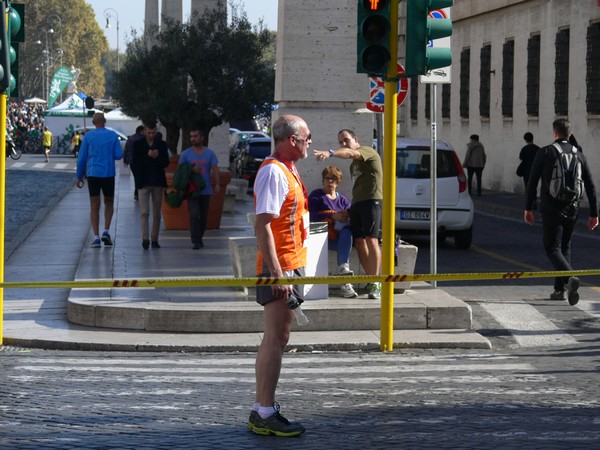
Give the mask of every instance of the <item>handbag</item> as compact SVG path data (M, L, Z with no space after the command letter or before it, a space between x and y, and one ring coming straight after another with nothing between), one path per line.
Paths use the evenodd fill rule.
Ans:
M525 162L523 161L521 161L516 170L516 174L517 176L522 177L525 175Z

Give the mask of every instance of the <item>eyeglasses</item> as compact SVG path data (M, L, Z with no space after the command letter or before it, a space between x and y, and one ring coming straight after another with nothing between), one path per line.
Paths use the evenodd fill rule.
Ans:
M312 140L312 135L310 134L305 138L301 138L295 135L292 136L298 141L307 142Z

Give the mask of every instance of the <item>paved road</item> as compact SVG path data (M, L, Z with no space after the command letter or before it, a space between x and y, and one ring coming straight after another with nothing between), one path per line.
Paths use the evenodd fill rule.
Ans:
M24 240L44 217L49 209L56 205L73 185L75 174L75 158L66 156L57 156L51 157L51 162L45 164L43 155L23 155L21 159L14 161L7 158L6 183L6 197L5 240L6 245L5 252L6 258L10 257L15 248ZM57 235L51 238L61 239L60 230L57 230Z
M283 413L303 423L308 431L298 439L253 436L244 426L254 394L254 354L133 354L121 353L28 351L10 350L0 353L0 411L0 447L4 449L25 448L161 448L319 449L498 448L588 449L600 447L600 406L597 365L600 352L597 333L586 344L568 347L497 352L447 351L405 351L386 354L376 353L286 354L279 397Z

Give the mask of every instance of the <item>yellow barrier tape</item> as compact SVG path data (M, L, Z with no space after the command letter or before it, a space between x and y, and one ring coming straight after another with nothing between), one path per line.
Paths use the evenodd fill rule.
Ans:
M168 288L191 287L242 287L268 285L313 284L332 284L382 282L442 281L497 280L575 276L585 276L600 275L600 269L587 269L589 270L526 272L457 273L435 274L410 274L388 275L332 276L293 278L279 278L259 277L255 278L211 277L150 278L126 279L94 279L71 281L38 281L8 282L0 283L0 288L136 288Z

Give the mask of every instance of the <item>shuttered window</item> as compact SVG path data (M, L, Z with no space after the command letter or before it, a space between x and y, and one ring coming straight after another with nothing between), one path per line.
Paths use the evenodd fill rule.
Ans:
M527 65L527 95L526 102L527 114L530 116L539 116L539 87L540 81L540 34L529 37L527 49L528 56Z
M480 69L480 87L479 110L481 117L489 118L490 114L490 95L491 73L491 45L485 45L481 48L480 55L481 62Z
M586 101L586 105L587 113L592 114L600 114L600 23L593 23L588 27L587 34L586 74L586 86L587 90Z
M418 120L418 81L416 77L412 77L410 80L410 114L411 120Z
M569 48L570 34L569 29L559 30L556 36L555 51L556 51L555 60L555 93L554 100L555 114L558 116L568 116L568 96L569 76L568 72L569 68Z
M451 85L448 83L442 85L442 108L441 114L442 112L442 118L450 118L451 95Z
M460 99L459 103L460 115L461 118L469 118L469 94L470 72L470 49L468 48L461 51L460 68Z
M514 75L514 40L510 40L505 42L503 49L502 85L502 113L503 117L513 118L513 97Z

